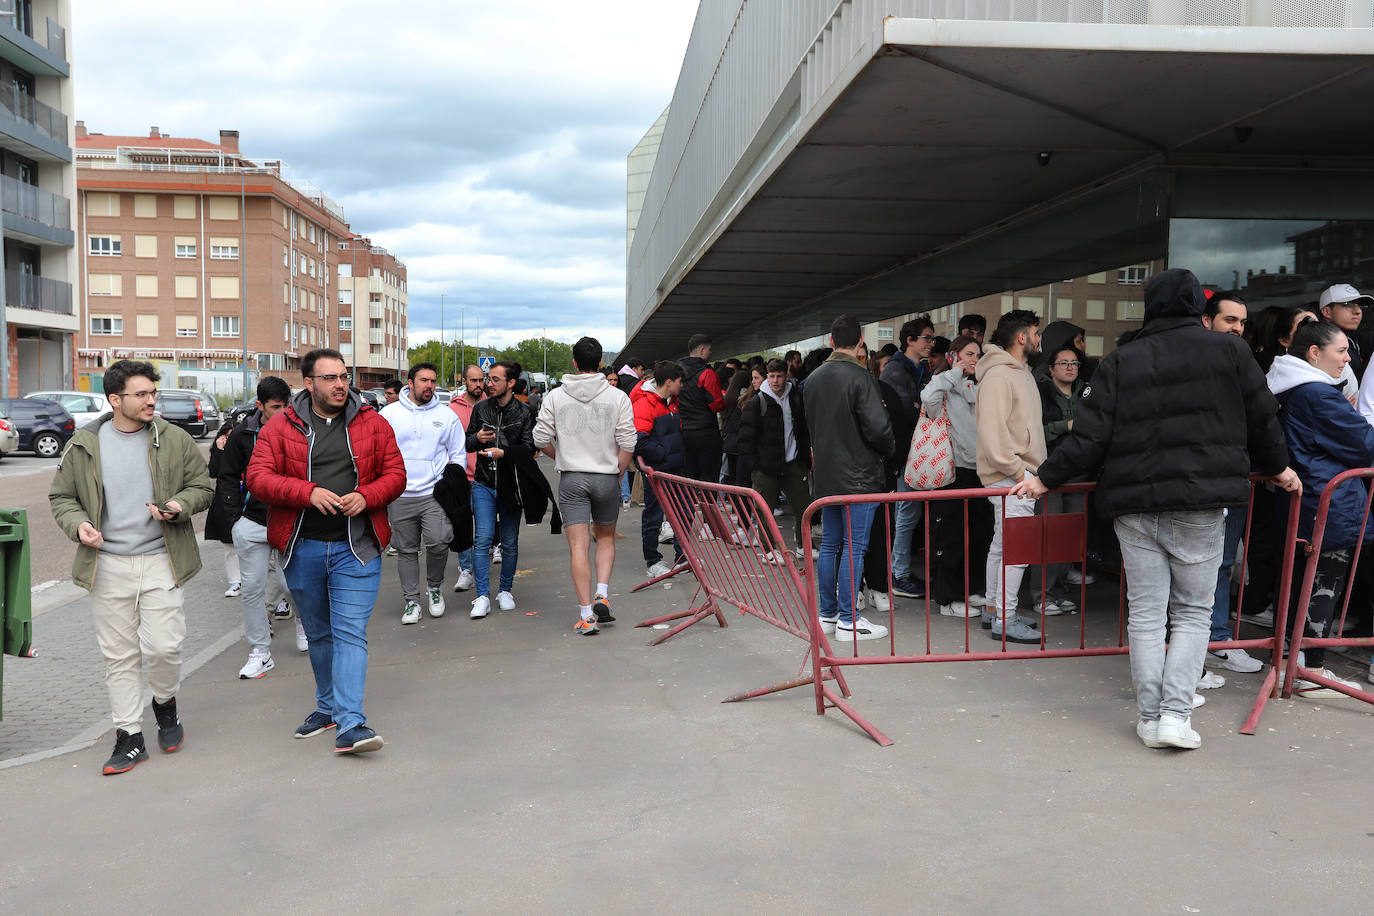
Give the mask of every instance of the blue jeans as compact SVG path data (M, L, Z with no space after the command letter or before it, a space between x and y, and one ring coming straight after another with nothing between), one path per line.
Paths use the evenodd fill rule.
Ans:
M366 564L359 564L347 541L325 541L302 539L297 542L284 574L309 644L309 656L316 683L317 711L333 718L339 735L366 722L363 707L367 662L367 627L378 596L382 563L379 555Z
M512 591L518 556L518 538L521 520L519 512L507 512L495 490L478 482L472 482L471 499L475 526L474 547L476 596L490 596L490 574L492 547L499 530L502 564L499 585L499 591Z
M872 524L878 505L873 502L846 506L825 506L822 510L822 536L820 553L817 559L817 573L819 584L819 616L824 619L837 619L850 624L855 620L855 592L859 587Z
M630 500L632 491L632 476L633 472L627 470L621 475L620 484L621 496L622 502L627 502Z
M1230 626L1230 584L1236 551L1244 532L1247 513L1247 509L1231 507L1226 515L1223 550L1212 608L1210 634L1211 641L1229 641L1232 637Z
M1225 536L1221 509L1123 515L1114 521L1127 583L1129 609L1128 624L1131 669L1140 718L1153 721L1166 712L1186 718L1191 715L1195 690L1207 649L1211 602L1216 582L1215 573ZM1166 651L1166 624L1170 632Z
M915 500L895 503L895 526L892 559L892 574L894 580L910 578L911 571L910 567L913 536L922 514L923 503ZM910 492L913 488L908 485L902 476L898 478L897 492Z
M472 546L457 553L457 557L460 570L471 572L474 568L474 560L475 550Z

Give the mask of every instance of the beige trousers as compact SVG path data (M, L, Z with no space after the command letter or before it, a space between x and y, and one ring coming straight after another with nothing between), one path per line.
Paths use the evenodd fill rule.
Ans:
M175 696L180 686L181 653L186 633L182 588L176 586L167 554L123 556L101 552L99 556L91 596L91 606L98 644L106 661L106 682L115 726L131 733L140 732L143 707L142 663L147 662L149 684L155 698L162 701Z

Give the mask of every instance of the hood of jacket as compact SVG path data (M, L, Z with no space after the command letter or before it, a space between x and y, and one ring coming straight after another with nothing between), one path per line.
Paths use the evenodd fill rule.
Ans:
M436 397L432 396L430 400L424 404L420 404L414 401L411 397L411 390L410 386L404 386L397 400L408 409L412 411L424 411L446 406Z
M1085 329L1068 321L1059 320L1050 323L1042 332L1040 350L1046 363L1054 356L1057 351L1067 346L1072 346L1075 338L1080 334L1085 334Z
M999 367L1012 368L1021 371L1029 371L1025 363L1014 357L998 345L988 344L978 362L975 371L976 378L980 383L992 369Z
M293 396L289 405L295 416L294 419L288 417L308 438L308 423L306 419L312 409L310 391L303 389ZM350 390L344 406L343 414L346 425L352 422L365 405L360 395Z
M611 389L610 385L603 374L598 372L583 374L570 374L563 376L561 388L576 400L583 403L590 403L598 396Z
M785 404L794 390L794 382L790 379L788 379L781 394L775 394L770 384L766 382L758 388L758 394L766 395L768 397L780 406Z
M1144 289L1145 301L1144 325L1148 325L1157 318L1172 317L1188 317L1200 321L1204 311L1206 300L1198 278L1188 269L1172 268L1157 274L1147 282Z
M630 396L633 401L645 398L655 398L661 401L663 400L659 394L654 380L651 376L645 378L631 391Z
M1327 373L1300 357L1285 354L1277 357L1272 364L1267 377L1269 388L1274 395L1280 396L1304 384L1316 382L1332 386L1343 385L1343 379L1333 378Z

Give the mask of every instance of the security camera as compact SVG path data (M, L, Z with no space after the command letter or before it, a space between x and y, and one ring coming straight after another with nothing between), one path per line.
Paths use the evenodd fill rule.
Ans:
M1048 165L1053 155L1052 151L1041 151L1036 154L1038 163L1043 167Z

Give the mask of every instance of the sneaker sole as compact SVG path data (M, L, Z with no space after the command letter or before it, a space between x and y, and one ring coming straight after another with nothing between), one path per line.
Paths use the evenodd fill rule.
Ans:
M590 636L599 634L599 627L592 627L590 628L575 628L575 634L582 636Z
M160 736L158 740L160 749L163 753L170 754L176 752L184 743L184 734L171 746L164 745Z
M1007 635L1005 638L1006 642L1030 645L1038 645L1041 641L1039 637L1031 638L1023 638ZM989 637L996 641L1001 642L1003 638L1002 634L994 632L990 632ZM988 629L991 631L992 627L989 625Z
M834 635L835 635L838 642L871 641L887 638L887 633L880 634L870 633L861 633L855 634L855 631L849 630L847 631L837 627Z
M105 766L102 769L102 775L118 775L129 771L133 769L139 764L149 759L146 750L142 755L134 760L126 766L120 768Z
M334 750L335 754L348 754L365 753L375 751L383 747L384 742L380 735L374 735L347 747L340 747L336 746Z
M609 604L603 600L593 602L593 609L599 625L614 622L616 619L612 614Z
M420 619L417 615L414 619L408 619L404 616L401 620L401 625L411 625L418 624Z
M1161 735L1158 739L1158 746L1163 747L1171 747L1181 749L1200 749L1201 741L1200 737L1196 739L1189 738L1185 736Z
M245 675L240 672L239 679L259 679L265 676L269 671L273 670L274 665L266 668L256 675Z
M323 732L336 727L336 723L330 722L330 723L312 731L306 732L302 732L298 731L294 733L294 738L301 739L317 736Z

